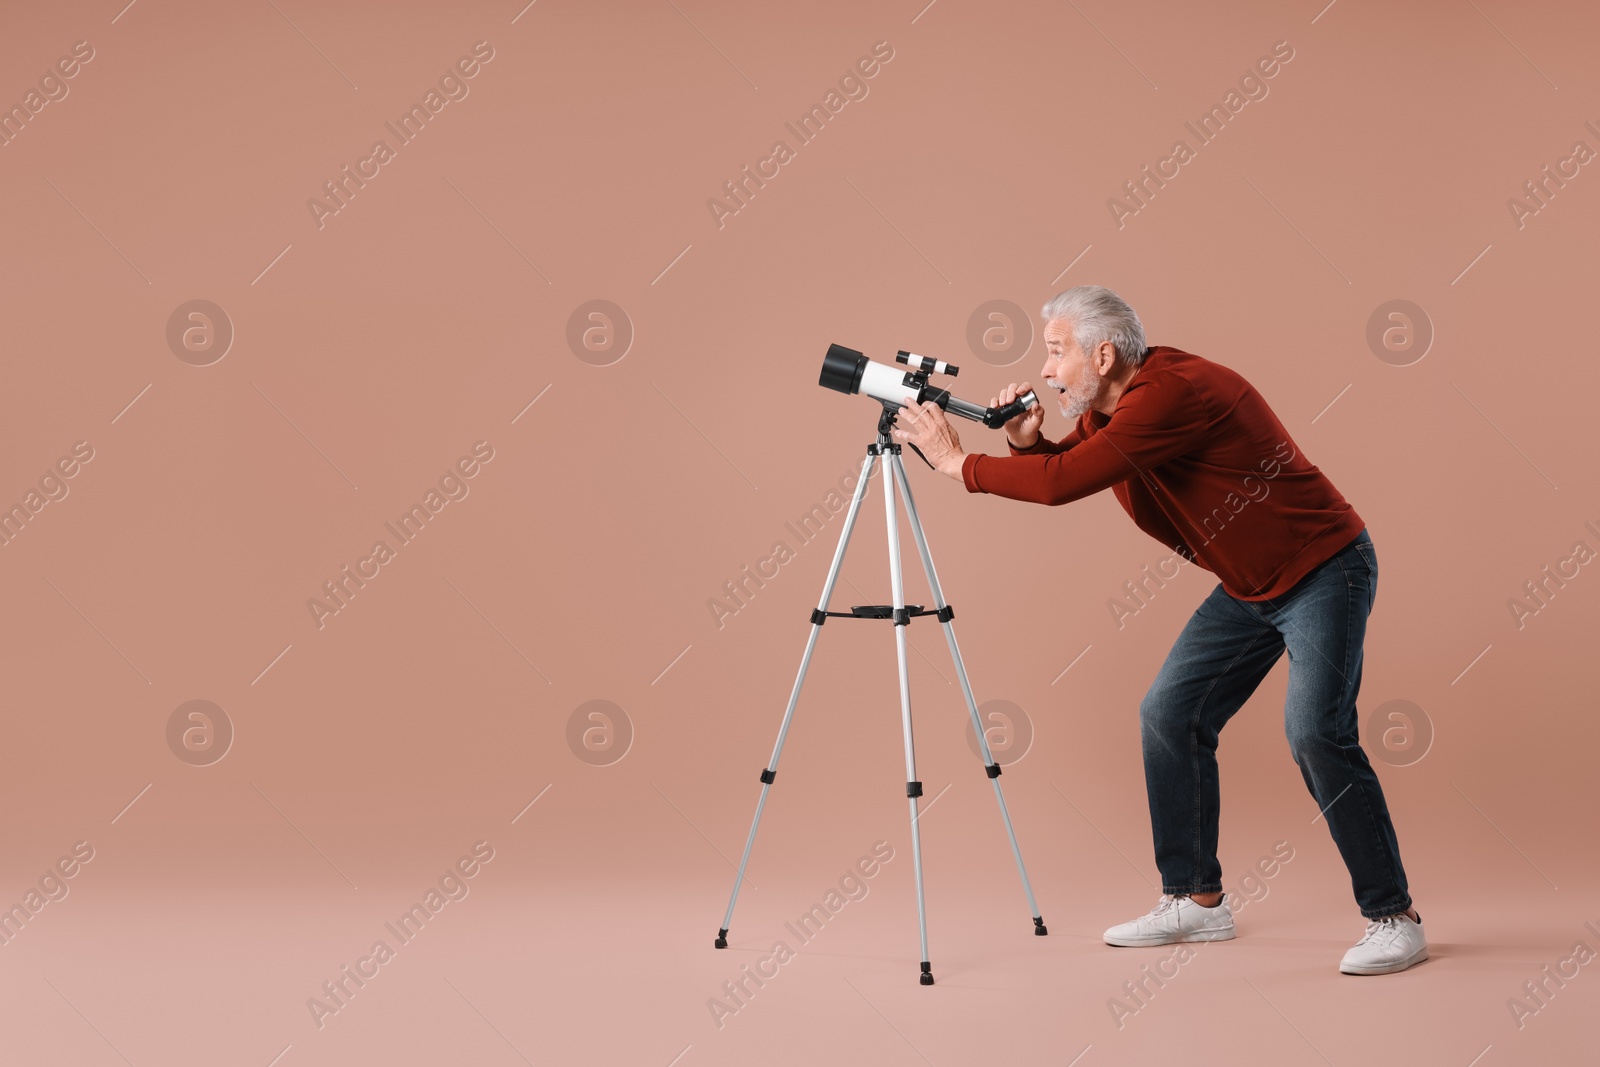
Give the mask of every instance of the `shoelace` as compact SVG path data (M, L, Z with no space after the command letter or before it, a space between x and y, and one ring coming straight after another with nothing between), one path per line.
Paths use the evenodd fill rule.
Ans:
M1401 928L1400 923L1401 915L1391 915L1368 921L1365 934L1358 944L1366 944L1369 940L1376 941L1380 935L1386 940L1391 940L1400 933Z
M1163 894L1157 904L1145 918L1154 918L1175 907L1181 898L1167 894Z

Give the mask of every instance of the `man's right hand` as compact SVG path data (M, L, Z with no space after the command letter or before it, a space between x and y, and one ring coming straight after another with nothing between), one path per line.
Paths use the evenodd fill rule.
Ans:
M1027 449L1038 442L1044 414L1042 401L1004 424L1004 429L1011 444L1018 449ZM1000 407L1014 402L1018 396L1027 392L1032 387L1025 382L1020 384L1014 383L1007 386L998 397L991 398L990 407Z

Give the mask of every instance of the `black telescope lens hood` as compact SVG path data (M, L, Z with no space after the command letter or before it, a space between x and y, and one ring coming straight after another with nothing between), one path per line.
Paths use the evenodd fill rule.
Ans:
M818 385L846 394L858 393L868 360L862 353L834 343L825 354Z

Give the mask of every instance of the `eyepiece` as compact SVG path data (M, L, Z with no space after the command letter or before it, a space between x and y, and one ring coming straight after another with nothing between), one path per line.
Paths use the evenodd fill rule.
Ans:
M1012 403L996 408L987 409L983 422L991 428L1000 428L1008 421L1037 405L1039 401L1035 391L1030 389L1018 397Z

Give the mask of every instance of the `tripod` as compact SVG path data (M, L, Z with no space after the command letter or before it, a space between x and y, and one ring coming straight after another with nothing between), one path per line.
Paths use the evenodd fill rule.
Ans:
M728 929L764 807L821 628L829 617L893 620L895 631L899 687L921 950L920 985L934 985L928 948L920 841L918 799L924 791L916 773L908 678L905 629L913 617L931 615L941 622L961 688L1027 898L1036 935L1047 935L1027 874L998 779L1001 770L992 757L952 627L953 609L945 602L901 459L901 446L892 440L892 427L899 408L884 402L875 442L869 445L818 605L810 614L811 630L769 763L760 774L762 787L726 913L714 945L726 949ZM864 496L875 458L880 464L883 479L893 604L853 606L850 612L832 612L827 609ZM904 603L900 549L895 496L898 484L936 607L932 610Z

